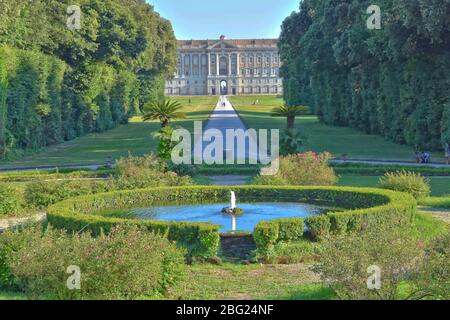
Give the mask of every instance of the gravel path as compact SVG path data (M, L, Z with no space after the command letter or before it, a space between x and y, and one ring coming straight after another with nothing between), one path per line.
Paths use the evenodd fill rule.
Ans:
M36 222L44 222L46 219L46 214L44 213L39 213L26 217L14 217L3 219L0 220L0 233L4 232L6 229L11 228L19 228L25 224Z

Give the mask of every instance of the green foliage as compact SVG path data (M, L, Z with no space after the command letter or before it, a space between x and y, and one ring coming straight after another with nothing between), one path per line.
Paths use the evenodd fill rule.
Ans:
M331 203L336 206L346 208L352 208L353 210L331 213L324 215L318 215L307 217L305 222L313 238L320 240L332 234L344 234L358 232L369 228L377 228L384 225L395 225L410 224L414 219L416 208L416 203L413 197L409 195L400 193L382 195L380 192L369 192L365 194L349 193L345 196L342 194L333 199ZM386 202L387 198L392 200Z
M315 242L305 239L289 242L278 242L274 247L269 256L257 256L257 258L263 259L266 263L275 264L289 264L306 263L310 262L317 261L320 253L321 247L321 243Z
M80 30L72 31L66 26L68 1L45 0L27 1L4 0L0 4L0 117L0 158L4 159L28 151L69 140L91 132L101 132L127 122L128 117L138 112L145 102L162 98L164 79L173 75L176 63L176 40L170 23L153 10L152 6L140 0L114 1L83 0L79 3L82 13L82 26Z
M179 176L175 173L168 170L166 162L155 156L151 155L147 155L140 157L129 156L126 158L122 158L116 162L116 166L114 171L105 171L113 174L103 180L95 180L95 175L83 172L60 176L47 175L42 177L38 174L34 180L25 187L25 201L29 208L45 208L60 201L82 195L87 195L116 190L127 190L150 187L163 186L171 186L192 185L192 178L185 176Z
M319 262L316 268L323 280L329 284L339 299L363 300L372 299L390 300L395 299L448 299L448 261L449 257L448 242L448 235L433 242L429 247L424 248L423 242L419 241L411 235L408 228L400 228L396 226L385 226L378 228L370 229L357 234L329 238L328 241L323 242ZM381 268L381 288L377 290L368 290L367 281L369 276L368 269L371 265Z
M286 117L287 119L287 129L294 129L295 125L295 119L296 117L301 115L310 114L310 110L308 107L304 106L296 106L284 105L286 106L281 106L277 107L272 110L272 116L277 117Z
M0 184L0 216L5 215L15 214L21 211L23 203L22 198L17 194L16 190L15 190L4 184Z
M163 127L158 131L153 134L153 138L158 140L159 141L158 146L158 156L163 159L168 160L172 159L171 158L173 148L177 145L177 142L173 141L172 140L172 135L175 129L169 126L164 126L166 127Z
M144 110L143 121L155 120L159 120L162 128L169 126L170 121L174 119L186 119L186 114L180 111L183 107L179 102L169 99L163 99L165 100L154 101L150 102L144 106Z
M321 185L334 185L338 179L334 173L333 169L329 167L329 162L331 155L327 153L323 153L317 154L312 152L308 152L303 154L288 155L280 158L280 166L277 174L270 176L264 176L260 175L255 178L255 184L268 185L310 185L314 186Z
M216 256L219 243L219 226L206 223L191 223L135 220L128 217L113 217L106 215L104 211L146 207L156 202L166 202L175 201L179 203L206 202L220 203L229 199L229 188L209 186L186 186L181 187L159 188L121 191L85 196L67 200L50 207L47 211L48 220L51 225L74 232L86 229L90 230L95 234L99 234L103 229L106 233L113 225L126 222L142 225L152 231L168 235L169 239L187 248L192 255L203 256ZM384 224L407 224L412 221L415 211L416 204L414 199L409 195L386 190L374 189L327 187L306 187L240 186L233 189L243 201L257 198L261 201L279 199L309 203L320 203L345 208L346 211L324 215L320 215L308 218L307 225L313 234L320 235L335 232L330 221L334 216L348 221L347 230L353 230ZM291 221L280 220L273 222L264 222L255 229L255 236L261 244L261 248L269 248L281 237L287 241L300 239L303 233L303 222L297 219ZM316 219L325 219L326 224L317 225Z
M431 207L442 208L450 208L450 196L446 197L434 197L424 198L419 200L419 204L422 205Z
M380 179L379 184L381 188L404 192L406 192L412 195L417 199L421 199L429 196L431 192L431 188L428 180L419 174L411 172L403 171L400 171L392 173L386 173L385 176Z
M270 254L278 240L279 234L279 226L277 223L264 221L257 224L254 231L253 235L258 251L258 255L262 255L266 256Z
M280 140L280 154L284 155L295 154L301 152L301 148L304 144L304 139L301 135L299 131L295 129L287 129L282 132L282 134Z
M438 168L426 166L416 166L394 165L383 165L363 164L347 162L342 163L331 163L331 167L339 174L356 174L376 176L380 176L385 174L385 173L398 171L401 169L410 172L420 173L421 175L428 176L450 176L450 167L440 167Z
M302 239L304 231L304 221L300 218L292 218L290 219L280 219L269 221L261 222L256 225L254 232L254 237L257 247L257 256L264 257L272 256L274 254L275 244L282 242L293 242Z
M187 176L178 176L176 173L169 171L167 164L165 161L153 155L144 155L146 156L138 157L131 156L121 159L116 162L116 173L113 177L114 188L120 190L124 190L142 188L161 186L174 186L189 185L193 184L192 179Z
M197 174L199 170L197 166L193 165L185 164L178 164L180 165L175 164L171 161L168 162L168 167L170 171L174 172L181 176L188 176L193 177Z
M166 239L135 226L121 226L112 229L109 235L101 235L95 238L86 233L81 234L69 235L63 231L57 231L50 228L43 232L40 227L27 228L20 232L7 232L0 240L0 254L2 258L0 266L7 266L10 274L7 278L13 285L26 293L30 299L134 299L145 296L159 296L166 293L170 286L178 282L183 273L184 259L183 252L178 249ZM65 273L67 268L74 265L79 266L81 274L81 290L69 290L66 285L69 274ZM5 272L1 275L5 278Z
M27 185L25 189L25 200L28 207L33 208L46 208L51 205L66 199L82 195L91 194L108 191L110 187L107 182L100 181L78 180L64 180L60 181L56 180L51 181L41 180L37 180Z
M368 0L358 1L336 0L303 0L300 5L300 11L293 13L283 22L279 45L282 64L281 73L284 79L284 97L288 105L308 104L325 124L353 127L367 133L378 134L394 142L442 151L442 145L449 143L450 131L450 99L448 87L450 76L447 71L450 65L448 13L450 9L450 1L405 0L393 1L382 0L377 3L382 9L382 29L370 30L365 26L369 15L365 12L372 3Z

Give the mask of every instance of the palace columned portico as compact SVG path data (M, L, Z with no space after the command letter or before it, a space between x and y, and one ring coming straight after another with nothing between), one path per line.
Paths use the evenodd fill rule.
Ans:
M280 61L277 44L278 40L272 39L227 40L222 35L219 40L186 40L178 41L178 59L177 70L173 79L166 82L166 95L240 95L263 94L281 94L283 89L282 80L279 76Z

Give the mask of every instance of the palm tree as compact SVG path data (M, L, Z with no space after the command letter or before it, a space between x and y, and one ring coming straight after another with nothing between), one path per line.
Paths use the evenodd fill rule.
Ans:
M145 113L142 117L144 121L155 120L159 120L161 124L161 129L169 126L170 121L176 119L185 119L187 115L183 112L179 112L182 107L178 101L174 101L170 99L165 99L163 100L148 103L144 108Z
M290 129L294 129L295 125L295 120L296 116L304 115L310 113L310 111L309 107L303 106L289 106L285 105L273 109L272 112L272 116L277 117L286 117L287 119L287 128Z

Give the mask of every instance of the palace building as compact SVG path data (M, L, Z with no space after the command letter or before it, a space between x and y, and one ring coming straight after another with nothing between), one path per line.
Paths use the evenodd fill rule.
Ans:
M165 94L169 96L188 95L240 95L265 94L269 95L282 94L283 87L282 80L279 75L280 63L277 39L251 39L241 40L227 39L222 35L219 40L184 40L178 41L178 61L176 74L173 79L166 82Z

